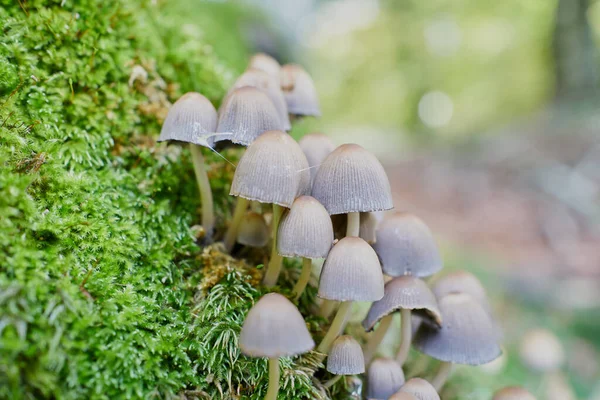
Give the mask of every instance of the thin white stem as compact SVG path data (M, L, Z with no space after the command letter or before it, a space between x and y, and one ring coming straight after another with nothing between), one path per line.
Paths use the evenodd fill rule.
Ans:
M242 197L238 197L237 200L231 224L228 229L225 236L224 241L225 247L227 252L231 252L236 241L239 226L245 214L248 207L248 200Z
M335 376L323 384L323 387L326 389L330 388L332 386L338 381L342 378L343 375L337 375Z
M448 362L442 362L436 375L431 381L432 386L439 392L446 382L451 372L452 368L452 363Z
M275 204L273 204L272 240L272 244L271 255L266 273L263 279L263 284L267 287L271 287L276 285L280 274L283 258L277 251L277 235L279 223L283 212L283 207Z
M269 375L268 388L267 393L264 399L267 400L276 400L278 395L280 374L279 367L279 358L273 357L274 358L269 358L268 362L269 370Z
M327 354L333 342L343 331L345 327L351 311L352 301L346 301L342 302L332 323L328 331L323 339L319 345L317 351L324 354Z
M210 184L204 163L204 158L202 154L200 146L190 143L189 146L195 174L199 189L202 206L202 226L205 232L205 239L209 242L211 241L215 223L213 199Z
M311 259L307 258L303 258L303 264L301 273L295 286L294 285L293 293L295 293L295 300L299 300L307 285L310 279L311 274L312 270L312 263Z
M356 212L352 212L347 214L347 225L346 236L351 236L358 237L360 232L360 213Z
M408 356L410 349L412 338L411 314L411 310L407 309L401 309L401 338L400 347L396 357L396 361L402 366L406 360Z
M393 314L390 314L381 319L381 320L373 333L369 337L364 349L364 354L365 366L369 366L368 365L377 352L378 348L386 334L392 322Z

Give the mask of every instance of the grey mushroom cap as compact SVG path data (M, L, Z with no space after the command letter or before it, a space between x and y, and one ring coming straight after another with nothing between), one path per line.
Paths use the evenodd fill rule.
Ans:
M279 85L281 80L281 67L278 61L274 58L264 53L257 53L251 57L248 67L249 68L257 69L265 72L275 80Z
M234 143L246 146L252 143L258 136L267 131L284 129L284 125L281 121L276 109L274 105L267 95L257 88L249 86L245 86L231 92L224 100L219 110L219 115L217 127L217 132L230 134L230 138L222 139L216 141L229 140Z
M399 392L394 393L390 398L389 396L389 400L420 400L419 398L412 394L411 393L399 391Z
M302 196L295 199L289 212L285 213L281 220L278 230L277 241L277 247L279 254L288 257L326 258L330 250L334 240L332 223L329 215L325 209L317 200L310 196Z
M375 156L357 144L344 144L335 149L322 163L317 173L313 184L312 195L323 204L331 215L355 212L367 212L387 210L393 208L391 189L387 176L382 166Z
M317 92L313 81L309 74L301 66L293 64L287 64L281 67L281 87L286 100L289 112L296 115L313 116L317 117L321 115L320 107Z
M234 175L230 193L231 195L265 203L273 203L289 208L297 197L306 194L310 189L310 175L308 171L308 163L298 144L287 134L281 131L268 131L261 135L249 146L239 162Z
M400 387L404 384L405 380L404 374L400 365L395 360L388 358L376 358L371 363L368 370L368 393L367 398L386 400L400 389Z
M244 245L254 247L264 247L268 242L270 238L270 231L262 215L255 212L248 212L244 217L238 231L237 242Z
M511 387L506 387L497 391L494 395L493 400L536 400L535 396L525 389L517 386Z
M400 389L398 393L409 393L413 395L417 400L440 400L440 396L432 385L427 381L421 378L412 378L405 383Z
M466 293L476 300L488 313L491 313L491 306L485 289L479 280L472 273L462 270L450 272L441 277L434 282L432 288L433 293L439 298L451 293Z
M311 168L311 182L313 182L319 168L325 159L336 147L332 140L327 135L320 133L312 133L304 136L299 140L299 144L303 151L309 163L309 167Z
M339 301L376 301L382 298L384 294L384 284L383 275L376 254L368 243L357 237L345 237L336 244L331 249L322 269L319 283L318 296L325 299Z
M438 329L430 324L421 324L414 338L413 345L421 352L439 360L453 363L469 365L481 365L492 361L500 356L502 352L496 340L497 335L489 315L485 311L471 296L463 293L452 293L441 298L438 302L443 320L442 326Z
M543 373L555 371L559 369L564 365L566 358L565 351L558 337L552 332L546 329L540 328L536 328L525 333L522 338L519 347L519 354L522 362L530 369L534 371Z
M374 247L381 261L383 270L386 274L394 277L408 274L420 277L430 276L442 269L443 263L431 231L419 218L411 214L399 212L395 212L386 216L377 229L377 238Z
M253 357L274 357L291 356L305 353L314 348L315 344L298 309L285 297L277 293L271 293L264 296L250 309L243 324L239 340L239 344L243 354Z
M384 317L392 313L401 309L407 309L414 310L426 316L436 324L441 325L442 320L435 296L431 291L425 282L418 278L411 276L402 276L393 279L386 283L383 298L373 303L366 317L363 321L363 327L368 331L372 330L378 321Z
M337 375L353 375L365 372L365 364L363 350L359 343L349 335L344 335L338 337L333 343L327 359L327 363L326 370Z

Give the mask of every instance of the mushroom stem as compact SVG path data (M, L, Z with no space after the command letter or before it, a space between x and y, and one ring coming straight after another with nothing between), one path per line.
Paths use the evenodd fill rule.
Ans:
M275 357L271 357L268 361L269 369L269 373L268 388L267 393L264 400L276 400L278 395L280 374L279 367L279 358Z
M215 222L213 200L210 184L204 164L204 158L201 151L201 146L190 143L190 151L195 174L199 189L202 206L202 226L205 232L205 239L208 243L211 241Z
M319 309L318 315L326 319L328 319L331 314L334 310L336 305L336 302L332 300L323 299Z
M411 313L411 309L400 309L401 317L401 338L400 347L396 357L396 361L402 366L406 360L408 356L412 339Z
M333 342L343 331L351 311L352 301L346 301L342 302L332 323L330 327L325 336L319 345L317 351L324 354L327 354Z
M452 368L452 363L448 362L442 362L436 375L431 381L432 386L439 392L446 382L451 372Z
M346 236L353 236L358 237L360 233L360 213L358 212L352 212L347 214L347 225Z
M338 381L342 378L343 375L336 375L336 376L332 378L323 384L323 387L326 389L330 388L332 386Z
M231 252L235 243L239 226L246 211L248 206L248 200L242 197L238 197L237 200L236 205L230 227L229 228L226 233L224 240L225 247L227 252Z
M272 246L271 255L266 273L263 279L263 283L267 288L276 285L281 270L282 262L282 256L277 253L277 235L279 224L283 211L283 207L273 203L272 239Z
M381 319L378 326L375 331L371 335L368 340L365 346L364 353L365 366L367 366L376 353L378 348L389 328L391 324L392 320L393 314L390 314Z
M307 285L310 279L312 268L312 263L311 259L307 258L303 258L303 265L301 273L295 286L294 285L293 293L295 293L295 300L298 301Z

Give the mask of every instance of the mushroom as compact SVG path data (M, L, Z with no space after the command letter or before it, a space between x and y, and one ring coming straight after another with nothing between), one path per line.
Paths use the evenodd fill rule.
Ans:
M236 169L231 187L230 194L238 197L238 201L232 222L225 239L226 248L232 249L235 237L237 230L242 217L245 213L249 200L273 204L273 220L271 226L273 234L273 242L270 262L264 280L265 286L273 286L277 281L281 267L281 259L276 250L277 235L279 222L284 207L290 207L296 197L306 194L310 189L310 175L308 171L308 163L298 144L288 135L281 131L268 131L259 136L249 147L240 160Z
M441 325L442 320L435 296L423 280L412 276L401 276L389 281L385 286L384 295L382 299L373 303L363 323L364 330L371 331L379 321L380 322L376 331L368 340L365 350L365 359L368 363L375 353L391 323L393 313L399 310L401 315L401 325L402 331L400 347L396 360L402 367L409 353L412 335L411 320L411 311L413 310L429 319L437 325Z
M377 358L369 365L368 374L367 397L369 398L381 400L386 400L391 396L398 391L405 381L405 378L401 366L392 359L388 358Z
M384 286L383 277L377 256L371 247L364 240L357 237L346 237L333 246L322 268L318 293L320 298L342 302L327 333L317 348L319 352L327 354L334 339L343 331L351 310L352 301L376 301L382 298L384 294Z
M339 336L333 343L331 350L328 356L326 370L336 376L325 383L323 387L329 388L339 380L343 375L353 375L360 374L365 372L365 365L362 348L358 342L349 335Z
M169 141L188 143L194 167L194 171L199 188L202 205L202 225L205 232L205 240L210 241L214 228L215 219L214 215L212 194L210 184L204 164L204 160L200 147L212 148L212 140L219 136L228 137L228 135L217 135L217 113L214 107L208 99L199 93L189 92L177 100L170 109L162 127L158 142Z
M240 334L239 343L242 353L251 357L268 357L269 371L269 385L265 400L276 400L279 387L279 357L296 355L305 353L313 349L315 344L308 331L304 320L297 308L285 297L276 293L271 293L264 296L251 308L246 317Z
M431 383L438 392L447 379L451 370L452 363L471 365L479 365L487 363L495 359L501 355L501 350L497 342L493 324L489 316L481 306L469 294L459 293L451 293L438 300L438 304L443 320L441 329L426 323L420 325L414 339L414 346L421 352L441 361L441 367Z
M346 236L359 236L360 230L360 212L367 212L387 210L393 208L390 185L384 169L375 156L357 144L344 144L335 149L325 160L318 170L313 184L312 195L325 206L330 215L348 214L347 231Z
M434 274L442 268L442 260L432 234L428 227L417 217L411 214L402 212L396 212L386 216L377 229L376 241L374 247L381 261L384 273L393 277L405 275L413 275L419 277L426 277Z
M281 67L281 88L284 93L289 113L299 116L312 116L319 117L321 114L317 92L313 81L309 74L300 66L295 64L286 64Z
M402 392L401 391L394 393L390 398L389 396L389 400L421 400L418 398L412 394L407 392Z
M414 396L418 400L440 400L440 396L435 389L430 383L425 380L421 378L412 378L405 383L400 389L397 393L408 393ZM390 400L395 398L392 396Z
M257 53L252 56L249 62L248 68L257 69L265 72L275 80L279 85L281 81L281 67L277 60L270 56L264 53Z
M247 212L240 225L237 236L237 242L244 245L252 247L263 247L268 243L270 236L269 229L262 215L255 212Z
M523 388L516 386L506 387L497 391L494 395L493 400L536 400L536 397L528 391Z
M470 272L463 270L456 270L448 273L441 277L436 279L433 283L432 288L433 293L439 298L451 293L460 293L460 292L468 294L474 299L491 315L491 308L485 288L477 278Z
M529 369L539 373L553 372L562 368L565 361L565 353L562 345L556 335L546 329L532 329L525 334L522 339L519 348L519 354L522 361Z
M299 144L305 155L309 163L311 174L311 185L314 180L318 169L325 159L336 147L332 140L327 135L320 133L312 133L304 136L299 140Z
M330 217L326 210L317 200L310 196L301 196L294 201L289 212L285 213L280 222L277 238L277 249L279 254L285 257L303 257L303 265L301 274L293 290L296 300L300 298L310 278L312 268L311 260L317 258L326 258L333 243L333 230Z

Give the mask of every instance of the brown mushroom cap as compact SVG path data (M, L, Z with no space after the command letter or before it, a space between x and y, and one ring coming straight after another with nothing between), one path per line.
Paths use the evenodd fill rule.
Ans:
M414 338L413 345L421 352L439 360L453 363L471 365L479 365L487 363L495 359L501 355L501 350L496 340L497 335L489 315L485 311L471 296L463 293L451 293L438 300L438 304L443 320L440 330L428 324L421 324Z
M207 98L200 94L195 92L188 92L178 99L170 108L162 127L158 142L167 141L176 141L205 146L204 139L207 135L215 134L217 130L217 113L213 105Z
M262 247L266 245L270 238L270 234L269 229L262 215L255 212L248 212L244 217L238 231L237 240L239 243L247 246L258 247Z
M253 357L274 357L291 356L308 352L315 344L307 329L304 319L296 307L285 297L276 293L270 293L262 297L249 311L242 328L239 341L240 347L244 354Z
M405 381L404 374L400 365L395 360L388 358L376 358L370 365L368 371L368 398L386 400L391 396L398 391Z
M439 298L451 293L464 293L468 294L474 299L489 313L491 313L491 308L486 291L480 281L471 273L463 270L459 270L450 272L441 277L434 282L432 288L433 293Z
M337 375L351 375L360 374L365 371L365 363L362 349L359 343L349 335L341 335L333 343L327 359L327 371Z
M494 395L493 400L536 400L535 396L523 388L516 386L511 387L506 387L497 391Z
M432 234L428 227L417 217L409 213L395 212L386 216L377 229L377 238L374 247L381 261L384 273L391 276L399 276L409 274L420 277L426 277L439 271L442 267L442 260Z
M384 317L400 309L407 309L419 311L437 324L441 325L441 318L436 299L434 295L424 281L418 278L411 276L402 276L393 279L385 284L384 294L383 298L373 303L367 315L363 321L363 327L368 331L372 330L378 321Z
M421 378L412 378L405 383L400 389L398 393L409 393L413 395L418 400L440 400L440 396L432 385L427 381Z
M301 66L293 64L287 64L281 67L281 87L286 100L289 112L296 115L315 116L317 117L321 115L320 107L317 92L313 81L311 77Z
M327 135L320 133L312 133L304 136L299 140L299 144L303 151L309 163L309 167L311 168L311 182L313 181L320 166L326 158L336 147L332 140Z

